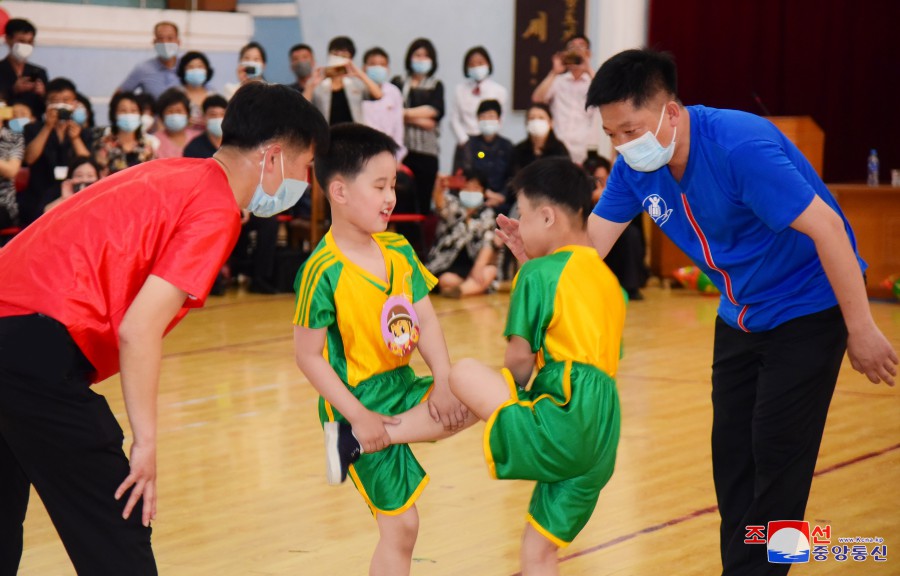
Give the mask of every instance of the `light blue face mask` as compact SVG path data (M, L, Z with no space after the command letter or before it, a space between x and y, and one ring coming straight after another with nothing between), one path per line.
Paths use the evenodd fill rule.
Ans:
M84 125L87 121L87 110L83 107L79 106L73 110L71 117L72 121L79 125Z
M217 138L222 137L223 132L222 127L223 118L208 118L206 124L207 130L209 134Z
M374 82L379 85L383 84L387 81L388 73L388 69L383 66L368 66L366 69L366 73L369 78Z
M260 163L261 171L259 183L252 197L247 209L258 217L269 217L279 213L291 207L299 201L308 186L307 182L294 179L288 179L284 177L284 168L283 151L281 155L281 162L282 182L273 195L267 194L263 189L262 181L264 176L265 154L268 150L267 148Z
M459 193L460 204L467 209L472 209L480 207L484 202L484 195L481 191L475 190L461 190Z
M203 86L206 82L207 76L207 70L202 68L194 68L185 71L185 82L189 85L195 87Z
M467 76L474 81L479 82L485 79L490 74L490 70L489 66L485 65L480 65L467 68Z
M186 114L174 113L172 114L166 114L164 117L164 123L167 130L174 132L178 132L185 129L188 123L188 117Z
M660 144L656 137L661 127L665 114L665 106L664 107L656 131L653 135L648 131L638 138L615 148L622 156L628 166L637 171L644 172L650 172L658 170L669 162L673 156L674 152L677 129L673 130L673 137L671 143L665 147Z
M155 51L160 59L168 60L177 56L179 47L178 43L166 43L158 42L154 44Z
M119 114L116 119L116 125L119 130L126 133L134 133L141 125L141 115L134 113L136 114Z
M31 120L27 118L13 118L8 121L8 126L11 131L15 133L22 133L25 126L31 122Z
M428 74L432 69L432 59L423 59L419 60L411 60L411 68L413 73L423 75Z

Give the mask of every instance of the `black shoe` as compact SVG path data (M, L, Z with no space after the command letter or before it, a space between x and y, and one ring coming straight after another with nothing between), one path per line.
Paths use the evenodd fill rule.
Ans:
M326 463L326 475L329 485L339 485L345 481L348 473L349 466L357 461L362 453L362 448L354 436L350 425L343 422L328 422L324 423L325 439Z

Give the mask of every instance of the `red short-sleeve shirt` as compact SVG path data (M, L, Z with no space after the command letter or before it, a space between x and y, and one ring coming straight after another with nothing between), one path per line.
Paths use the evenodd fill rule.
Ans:
M103 179L40 218L0 250L0 317L38 312L62 322L96 371L94 383L119 372L118 328L129 306L150 274L158 276L190 294L167 332L192 308L202 306L217 275L229 255L240 233L240 210L221 166L213 159L178 159L150 161Z

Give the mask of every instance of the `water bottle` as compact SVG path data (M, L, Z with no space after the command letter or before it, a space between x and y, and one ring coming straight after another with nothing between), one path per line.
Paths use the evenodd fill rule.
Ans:
M879 186L879 171L880 165L878 155L876 149L871 149L868 158L867 167L868 171L867 182L868 186Z

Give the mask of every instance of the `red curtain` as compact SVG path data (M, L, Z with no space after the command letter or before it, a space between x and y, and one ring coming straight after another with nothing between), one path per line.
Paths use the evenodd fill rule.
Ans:
M674 53L679 70L679 94L684 103L743 110L764 115L797 115L810 115L825 131L824 181L829 182L865 181L868 150L875 147L880 154L882 183L890 182L890 169L900 169L900 0L650 0L649 46Z

